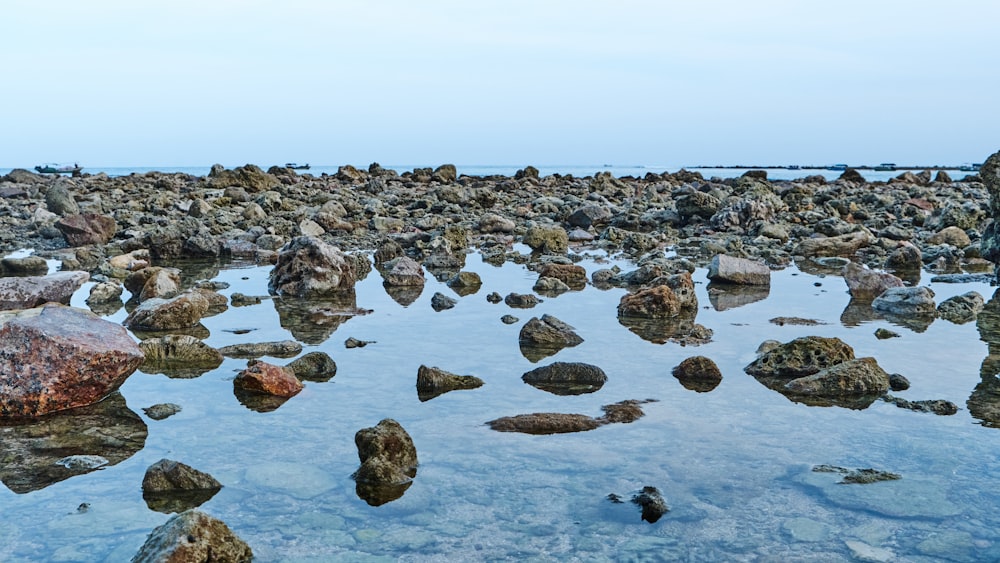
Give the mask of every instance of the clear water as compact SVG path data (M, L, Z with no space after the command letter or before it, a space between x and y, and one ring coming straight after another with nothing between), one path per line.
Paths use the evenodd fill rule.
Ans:
M151 530L169 517L146 507L139 488L145 468L166 456L216 476L225 487L200 509L221 519L252 546L258 561L427 561L529 560L540 561L838 561L852 558L851 545L882 549L905 561L975 561L1000 559L999 430L983 426L964 408L988 351L973 322L959 326L939 319L921 333L879 319L849 327L839 320L849 300L843 280L788 269L774 274L768 298L740 307L716 311L708 296L704 269L695 272L700 308L696 321L714 330L714 342L698 347L648 343L618 322L615 309L625 290L590 287L549 299L529 311L486 302L487 293L529 293L537 276L520 265L491 266L470 255L465 269L480 273L485 285L451 309L435 313L429 302L435 291L459 297L431 277L417 300L404 308L387 295L376 271L357 285L357 304L375 312L347 320L327 338L304 349L325 351L338 363L338 374L327 383L313 383L273 412L261 413L244 408L233 394L232 379L247 361L231 359L197 379L171 379L161 374L134 373L121 389L128 404L149 426L145 448L123 462L22 495L0 487L0 561L128 561ZM946 417L910 412L880 401L862 411L804 406L769 390L742 371L763 339L789 340L805 335L838 336L853 346L858 356L875 356L883 368L909 377L912 389L896 394L909 399L947 399L962 407L957 415ZM421 463L413 484L400 499L373 508L357 496L351 474L359 467L354 433L387 417L397 419L414 439ZM535 412L601 414L599 406L627 399L650 399L643 418L631 424L614 424L578 434L539 436L493 432L483 423L501 416ZM232 309L204 320L210 346L288 339L272 300ZM558 397L521 382L522 373L553 361L582 361L603 367L609 380L598 393ZM521 355L517 341L522 323L548 312L575 327L585 342L534 364ZM419 402L414 384L420 364L483 378L486 385ZM715 390L704 394L685 389L671 375L672 368L691 355L707 355L718 364L725 378ZM230 267L184 271L231 284L224 294L266 295L269 267ZM833 477L809 472L814 463L900 472L902 480L868 485L832 485ZM627 498L647 484L659 488L672 510L654 525L642 521L637 506L606 501L609 492ZM988 284L930 284L940 300L973 289L990 298ZM183 411L163 421L148 419L140 409L163 401L181 404ZM806 317L827 323L816 326L778 326L767 321L776 316ZM345 349L348 336L376 342L363 348ZM880 341L872 333L883 326L902 336ZM90 283L75 296L72 304L83 307ZM588 273L608 264L586 258ZM521 320L506 326L499 318L509 313ZM125 312L106 317L120 323Z
M536 165L541 176L556 174L584 177L606 172L616 177L630 176L642 177L649 173L677 172L682 166L650 165ZM90 174L105 173L111 176L124 176L149 172L182 173L205 177L210 171L211 165L199 166L121 167L87 166L83 172ZM768 178L774 180L792 180L818 174L829 180L836 180L843 172L821 168L803 168L794 170L784 169L767 169ZM457 165L457 171L460 175L481 176L499 175L512 176L526 165ZM717 177L726 178L738 177L751 168L731 168L693 167L687 166L687 170L700 172L705 178ZM886 181L899 175L903 171L858 170L867 181ZM314 165L300 173L318 176L323 174L336 175L340 165ZM425 167L435 168L437 164L407 165L384 165L384 167L402 173ZM974 173L955 169L946 169L947 173L956 180ZM0 168L0 176L9 173L11 168ZM367 163L355 165L367 170ZM226 164L232 168L245 163ZM265 170L270 165L264 165Z

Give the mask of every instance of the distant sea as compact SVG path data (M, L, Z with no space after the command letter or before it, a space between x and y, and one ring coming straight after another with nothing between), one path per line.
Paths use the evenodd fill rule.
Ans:
M556 174L580 177L592 176L598 173L607 172L618 178L626 176L641 177L649 173L676 172L681 169L700 172L705 178L717 177L724 178L736 177L754 168L706 167L686 167L650 165L534 165L542 176ZM183 173L199 176L208 175L211 165L201 166L122 167L84 166L84 174L106 173L110 176L126 176L132 174L143 174L148 172ZM768 178L774 180L793 180L812 175L820 175L829 180L837 179L843 171L821 168L766 168ZM498 175L511 176L527 165L456 165L459 175L480 176ZM902 170L891 171L857 170L867 181L885 181L902 174ZM324 174L335 175L340 165L313 165L307 170L299 170L299 173L317 176ZM383 165L384 168L396 170L400 174L417 168L435 168L439 165ZM954 179L960 179L973 173L956 169L944 169ZM6 175L13 168L0 168L0 175ZM368 165L354 165L360 169L366 170ZM270 165L260 166L266 170ZM226 166L232 168L239 165Z

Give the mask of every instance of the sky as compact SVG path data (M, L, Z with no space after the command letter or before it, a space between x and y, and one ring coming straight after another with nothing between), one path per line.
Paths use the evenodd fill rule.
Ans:
M4 0L0 53L0 167L30 167L43 162L75 162L91 166L199 166L309 162L313 164L515 165L594 164L673 166L760 164L959 164L982 161L1000 148L1000 2L993 0L910 1L706 0L695 1L429 0L198 0Z

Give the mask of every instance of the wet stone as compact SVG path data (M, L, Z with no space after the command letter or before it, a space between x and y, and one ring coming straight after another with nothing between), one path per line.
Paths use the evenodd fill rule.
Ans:
M159 403L149 407L143 408L143 412L150 418L154 420L162 420L180 412L182 409L179 405L172 403Z

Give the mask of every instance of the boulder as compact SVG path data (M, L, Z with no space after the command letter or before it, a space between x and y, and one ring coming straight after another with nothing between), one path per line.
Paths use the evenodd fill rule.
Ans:
M7 276L27 276L36 275L43 276L47 274L49 269L48 262L43 258L39 256L28 256L19 258L11 257L6 257L0 260L0 274Z
M158 403L142 409L145 414L150 418L154 420L162 420L174 415L182 411L182 407L174 403Z
M48 304L39 308L0 314L0 417L35 417L48 413L92 404L113 393L144 360L143 352L122 327L103 320L88 311L55 304Z
M192 335L168 334L161 337L151 338L142 341L138 345L145 355L145 359L139 369L145 373L163 373L176 378L190 378L197 377L220 366L223 361L223 355L217 350Z
M964 294L958 295L947 299L938 305L937 310L938 316L956 324L962 324L976 320L979 312L983 310L985 302L982 295L975 291L971 291Z
M305 297L327 296L335 293L353 290L356 279L355 260L335 247L313 237L296 237L280 249L275 266L270 275L268 288L271 294Z
M357 491L360 497L370 504L378 505L400 497L416 475L418 464L417 452L411 437L396 420L386 418L382 420L374 427L365 428L358 431L355 436L355 442L361 464L353 476L357 484Z
M286 368L291 369L297 378L304 381L324 382L329 380L336 375L337 370L337 366L335 362L326 352L314 351L306 354L289 363Z
M83 213L64 217L55 223L55 227L62 233L68 245L72 247L91 245L102 245L110 241L117 231L117 224L113 218L109 216L90 213Z
M522 380L535 387L557 395L576 395L595 392L601 388L607 380L607 376L601 368L594 365L578 362L556 362L549 365L536 368L527 372L522 375Z
M161 459L146 469L142 483L143 497L150 509L160 512L181 512L201 505L217 493L222 487L221 483L207 473L199 471L183 463L166 459Z
M438 312L453 308L457 304L457 300L439 292L435 292L431 299L431 305L434 310Z
M460 295L468 295L476 292L482 285L482 279L476 272L460 271L446 282L446 285Z
M443 164L436 168L431 175L431 180L443 183L453 183L457 178L457 170L454 164Z
M677 198L676 203L677 212L684 221L689 222L696 218L705 219L710 219L721 207L721 202L718 198L703 192L693 191Z
M722 374L715 362L706 356L692 356L684 360L672 370L672 375L687 389L702 392L712 391L722 380Z
M896 271L907 272L919 271L922 266L922 252L918 247L908 242L901 242L897 247L890 252L886 259L885 268Z
M438 368L421 365L418 369L416 386L419 400L423 402L448 392L455 390L474 389L480 387L484 384L483 380L477 377L469 375L457 375Z
M531 294L525 294L511 293L503 298L504 303L510 307L515 308L521 308L523 309L532 308L543 301Z
M580 414L546 413L532 413L498 418L487 423L492 430L503 432L515 432L540 435L563 433L570 433L593 430L601 426L601 422L591 416Z
M545 254L565 254L568 249L568 234L562 227L556 226L546 226L537 225L529 227L523 238L522 242L530 247L533 251Z
M234 563L249 563L253 558L252 549L223 522L196 510L192 509L175 515L162 525L152 531L139 551L132 559L132 563L180 563L193 562Z
M640 492L632 497L631 502L637 505L641 508L641 519L649 523L656 523L669 509L664 499L659 491L656 487L649 486L645 486Z
M181 285L180 270L176 268L148 267L133 272L126 277L124 281L125 289L129 290L140 302L153 298L169 299L181 293Z
M262 394L285 398L289 398L299 393L303 388L303 384L296 378L294 373L291 369L274 365L257 360L250 360L246 369L242 370L233 381L235 387L250 393Z
M133 330L152 331L161 331L182 329L197 326L202 318L208 313L210 306L209 300L198 291L189 291L168 299L151 298L143 302L130 313L123 322L125 326Z
M851 296L856 299L865 300L871 300L882 294L886 289L904 286L903 281L895 275L885 272L876 272L854 262L852 262L844 267L842 274Z
M516 223L512 220L493 213L485 213L478 218L477 228L480 232L488 234L493 233L512 233L516 228Z
M949 226L939 231L928 238L927 243L933 245L947 244L959 248L965 248L971 244L970 238L964 230L956 226Z
M60 178L55 181L46 189L45 196L45 201L47 210L60 216L67 216L79 214L80 210L79 206L71 194L69 188L73 187L71 181L64 178Z
M771 347L764 352L753 362L744 368L745 372L758 378L780 378L789 379L813 374L833 365L854 359L854 350L839 338L831 337L807 336L798 338L786 343Z
M112 303L116 305L115 312L121 305L121 298L124 288L120 283L109 281L98 283L91 287L86 303L92 308L99 307Z
M67 271L44 276L10 277L0 278L0 310L23 309L34 308L49 302L68 304L73 294L86 282L90 279L89 273L81 271Z
M889 375L879 366L874 358L866 357L846 361L833 365L811 375L794 379L785 384L785 388L790 394L825 397L836 397L858 395L879 396L889 390Z
M381 270L384 285L391 287L422 287L425 283L425 275L423 269L419 263L408 257L404 256L391 260L384 264Z
M257 166L251 164L228 170L220 165L213 165L208 177L210 187L217 189L234 187L242 189L250 193L261 193L281 186L280 180L275 176L267 173Z
M933 316L937 313L934 298L934 293L930 288L923 286L918 287L895 287L887 289L872 302L872 308L878 311L890 314L904 316Z
M797 255L808 257L830 257L834 256L849 257L855 254L858 250L871 244L874 238L866 231L858 231L835 236L810 238L802 240L793 251Z
M564 264L548 263L543 265L536 270L540 277L546 277L558 279L564 283L572 289L581 290L587 285L587 274L586 269L581 266L574 264Z
M649 318L658 319L676 317L681 311L681 304L675 292L668 285L658 285L658 286L641 290L633 294L623 295L617 309L619 318Z
M612 211L608 207L590 204L579 208L571 214L567 219L567 223L572 226L586 229L592 226L598 226L607 224L613 216Z
M576 346L584 341L574 330L573 327L553 316L545 314L541 318L533 317L523 326L519 334L519 344L523 350L528 348L540 351L548 351L550 355L566 347Z
M764 264L749 259L734 257L722 254L714 256L709 267L708 278L714 282L744 285L770 285L770 269Z

